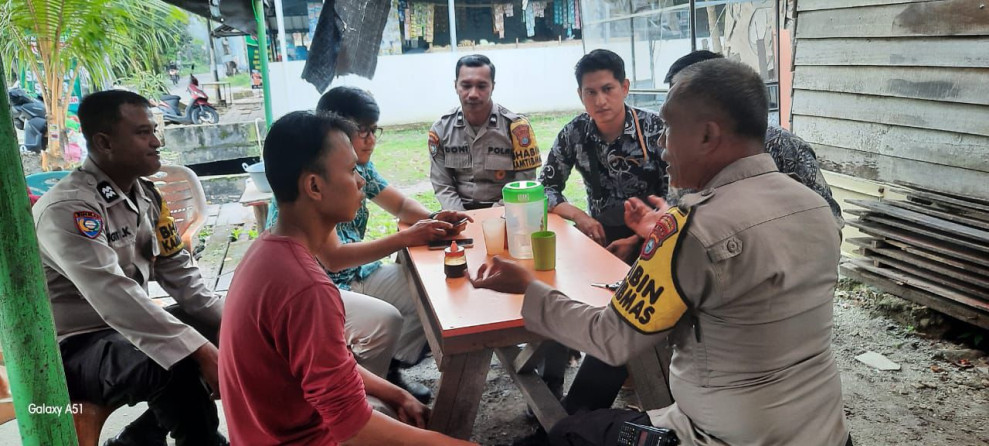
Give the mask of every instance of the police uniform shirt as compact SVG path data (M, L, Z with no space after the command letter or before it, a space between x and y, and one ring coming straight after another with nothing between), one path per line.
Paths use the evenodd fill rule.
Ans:
M38 240L59 341L73 335L113 328L166 370L209 341L194 329L182 323L149 298L147 292L148 280L155 280L190 314L206 323L219 326L223 302L206 288L198 268L191 263L191 257L183 245L166 205L152 182L140 178L132 188L133 201L114 184L90 158L81 167L71 173L45 194L33 208Z
M552 338L617 366L664 341L674 346L669 381L676 404L648 412L653 426L673 428L685 445L763 444L844 445L848 434L843 414L840 379L831 348L833 318L832 306L840 244L839 229L826 202L818 195L779 172L768 153L740 159L718 173L702 192L685 195L681 203L663 216L645 241L640 256L606 308L592 307L572 300L541 282L534 282L526 292L522 312L528 330Z
M431 159L430 178L437 198L443 209L460 210L488 207L501 201L503 185L513 181L536 179L536 170L542 162L533 131L527 119L492 102L492 109L488 121L475 130L466 120L460 106L455 108L434 123L429 133L428 145Z
M555 140L539 177L544 185L550 209L566 201L563 192L572 169L576 168L583 178L587 194L589 215L607 226L624 226L624 202L633 197L644 198L649 195L666 196L668 182L665 163L661 158L661 149L656 142L663 128L662 121L656 113L626 105L624 130L615 141L605 142L596 125L587 113L583 113L564 126Z

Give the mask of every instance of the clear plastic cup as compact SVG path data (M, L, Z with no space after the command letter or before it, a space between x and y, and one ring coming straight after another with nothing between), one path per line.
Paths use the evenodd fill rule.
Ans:
M505 250L505 220L502 218L487 219L482 221L482 228L486 251L489 256L503 254Z

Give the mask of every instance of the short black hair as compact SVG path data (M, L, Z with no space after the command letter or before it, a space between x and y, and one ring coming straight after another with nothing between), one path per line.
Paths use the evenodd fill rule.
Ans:
M768 95L765 84L760 76L754 69L743 63L719 58L696 63L689 66L680 73L674 90L679 100L691 105L700 104L721 112L736 125L734 131L738 135L763 141L767 130L768 122Z
M356 132L356 126L353 122L333 113L306 111L295 111L280 118L272 125L266 136L262 155L265 165L265 174L276 200L283 203L293 203L298 197L298 178L305 172L326 174L319 161L330 151L323 148L327 136L332 130L340 131L349 136Z
M94 134L102 132L106 133L111 131L113 126L119 122L122 118L120 107L125 104L150 107L150 102L139 94L124 90L107 90L90 94L81 101L77 113L84 138L91 145Z
M582 87L582 79L585 74L596 71L605 70L611 71L615 79L620 82L624 82L626 78L625 67L623 59L617 54L609 50L601 49L597 49L586 54L579 60L575 66L575 75L579 88Z
M380 116L380 110L374 98L368 91L354 87L340 86L332 89L323 94L318 103L317 112L331 112L353 121L359 125L366 126L376 123Z
M455 80L460 78L459 77L460 70L462 66L473 67L478 67L487 66L490 70L490 78L493 83L495 80L495 67L488 57L478 54L473 54L471 55L467 55L462 57L457 61L455 69Z
M685 68L699 62L712 59L723 58L723 55L707 50L697 50L686 55L676 60L670 67L664 79L664 83L671 84L673 77Z

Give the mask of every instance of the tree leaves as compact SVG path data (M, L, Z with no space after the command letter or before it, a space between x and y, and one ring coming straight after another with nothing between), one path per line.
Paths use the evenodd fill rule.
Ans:
M157 0L0 0L0 56L33 72L39 82L40 92L44 98L51 129L63 130L72 87L80 75L88 77L95 90L107 88L117 79L139 76L147 80L163 70L166 62L163 58L168 49L179 44L188 22L187 13ZM51 160L58 167L65 167L61 145L65 140L64 133L59 137L49 139L48 158L42 164L47 169Z

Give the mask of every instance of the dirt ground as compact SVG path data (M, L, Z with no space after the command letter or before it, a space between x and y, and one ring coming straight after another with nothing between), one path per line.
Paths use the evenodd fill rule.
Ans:
M987 445L989 441L989 360L984 351L971 348L977 341L983 350L989 342L987 332L946 319L938 313L850 281L843 281L836 294L835 307L834 351L842 379L846 416L856 445ZM526 416L523 398L495 358L492 365L472 439L484 445L507 445L534 432L537 425L535 420ZM407 376L435 388L438 374L431 357L405 372ZM853 358L868 351L878 352L902 367L897 371L879 371ZM634 393L623 391L615 407L635 402ZM576 369L568 370L568 385ZM961 338L966 343L952 342L951 338Z
M25 176L35 173L41 172L41 159L40 155L29 152L20 152L21 159L22 163L22 169Z

